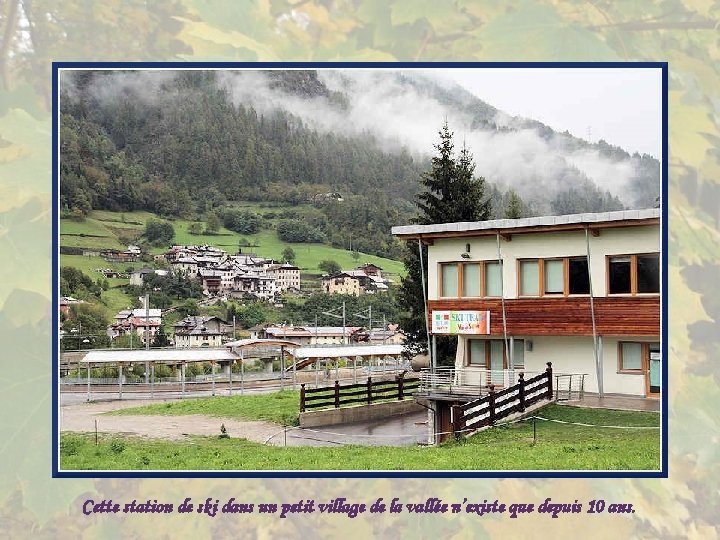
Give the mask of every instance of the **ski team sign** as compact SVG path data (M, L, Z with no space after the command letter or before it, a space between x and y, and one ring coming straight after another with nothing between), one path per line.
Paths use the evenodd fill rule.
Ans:
M490 334L490 311L432 311L432 334L477 334L486 335Z

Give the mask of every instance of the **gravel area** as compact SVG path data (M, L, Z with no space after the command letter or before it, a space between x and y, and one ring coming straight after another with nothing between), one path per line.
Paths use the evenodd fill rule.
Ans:
M105 413L123 408L139 406L138 402L118 401L105 401L68 405L59 408L59 418L60 431L85 432L94 432L96 419L98 432L105 433L118 433L135 436L172 440L182 440L191 435L210 436L220 435L220 426L224 423L229 437L239 437L257 442L264 443L272 438L269 444L283 445L283 426L269 422L259 421L245 421L201 415L185 415L181 416L161 415L138 415L124 416L106 415ZM146 400L142 404L162 403L166 400ZM292 444L289 437L288 445Z

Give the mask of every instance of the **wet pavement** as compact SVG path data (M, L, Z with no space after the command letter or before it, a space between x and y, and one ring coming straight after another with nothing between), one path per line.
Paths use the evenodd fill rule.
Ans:
M427 443L427 413L423 411L406 415L350 424L342 424L324 427L308 428L292 428L275 436L271 442L275 445L282 445L287 435L287 445L330 446L350 445L379 446L411 446Z
M601 397L596 394L585 394L582 399L578 399L563 401L558 401L557 404L591 408L600 408L633 411L660 412L661 400L656 398L646 398L630 396L608 395Z

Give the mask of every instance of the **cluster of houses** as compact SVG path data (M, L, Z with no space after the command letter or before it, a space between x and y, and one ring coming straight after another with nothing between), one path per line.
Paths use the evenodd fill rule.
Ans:
M162 325L162 310L158 308L148 308L142 307L140 308L122 310L115 315L113 323L107 328L107 335L113 340L119 337L127 335L131 335L138 338L144 344L148 339L151 343L156 337Z
M274 325L259 325L251 329L251 339L279 339L294 342L300 345L335 345L364 343L371 344L402 344L403 336L396 325L390 324L385 328L366 329L362 327L349 327ZM216 316L188 316L173 325L173 333L171 337L171 345L177 348L208 347L220 347L226 342L234 339L235 330L232 324ZM114 339L120 336L131 335L136 339L138 344L154 340L162 324L162 310L154 308L142 308L122 310L115 316L115 320L108 328L108 336Z
M379 292L386 292L389 288L390 280L382 276L382 268L370 263L367 263L352 270L342 271L322 278L322 291L329 294L344 294L356 296L363 294L373 294Z
M253 254L242 254L230 255L222 249L209 246L186 246L174 245L163 255L174 273L181 273L192 279L200 279L206 296L219 296L231 298L252 298L273 301L283 292L300 292L300 269L293 265L259 257Z

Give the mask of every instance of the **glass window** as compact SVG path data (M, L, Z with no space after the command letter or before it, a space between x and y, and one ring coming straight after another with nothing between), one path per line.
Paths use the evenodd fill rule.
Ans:
M563 260L548 260L544 262L544 294L563 294L564 290L564 267Z
M470 348L469 365L480 365L485 366L486 362L485 351L485 340L469 340Z
M477 297L481 296L480 287L480 264L474 263L465 263L463 266L463 296L468 297Z
M458 268L457 264L443 264L441 267L442 277L441 275L442 283L442 297L454 297L458 296Z
M527 296L537 296L539 293L538 287L539 283L539 276L538 261L534 260L535 261L520 261L520 294Z
M625 342L621 344L621 370L638 370L642 369L642 344L638 343L633 343Z
M525 343L523 339L514 339L513 346L513 368L524 368L524 353Z
M589 272L586 258L569 259L569 294L590 294Z
M609 293L614 294L631 293L631 257L627 256L628 257L611 257L609 261Z
M485 265L485 285L486 289L485 294L487 296L500 297L502 294L502 285L501 264L498 262L487 262Z
M658 293L660 288L659 257L658 253L653 255L637 255L637 293Z

